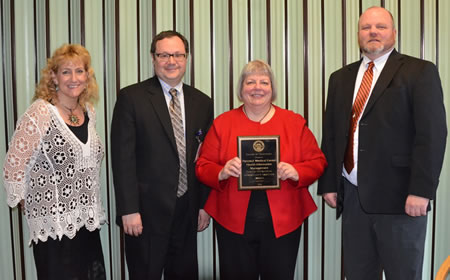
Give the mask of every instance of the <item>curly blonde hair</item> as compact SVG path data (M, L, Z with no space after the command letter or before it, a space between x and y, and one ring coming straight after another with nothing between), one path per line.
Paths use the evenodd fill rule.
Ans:
M86 48L78 44L65 44L54 51L52 57L47 60L47 64L41 71L41 78L36 88L33 100L42 99L54 104L58 100L57 91L57 87L54 82L52 77L52 73L57 73L60 66L67 62L77 60L82 62L86 72L87 70L88 76L87 87L81 94L78 101L83 109L88 105L93 106L98 100L98 86L95 77L94 70L91 65L91 57Z

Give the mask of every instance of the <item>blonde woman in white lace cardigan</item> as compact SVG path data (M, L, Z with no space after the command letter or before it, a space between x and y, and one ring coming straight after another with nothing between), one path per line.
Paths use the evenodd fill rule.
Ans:
M13 208L20 203L29 227L35 262L39 279L105 279L104 261L100 240L99 229L106 219L100 196L99 176L101 163L104 155L104 149L95 128L95 113L93 105L98 100L98 89L89 53L82 45L66 44L56 50L41 73L41 79L36 89L32 104L18 121L16 130L10 143L3 170L8 204Z

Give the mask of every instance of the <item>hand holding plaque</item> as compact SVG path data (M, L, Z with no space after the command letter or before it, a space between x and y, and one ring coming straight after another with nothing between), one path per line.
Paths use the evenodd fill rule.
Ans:
M277 168L279 161L279 136L238 136L238 156L241 160L241 173L239 177L239 190L250 190L273 189L279 189L280 185L277 172Z

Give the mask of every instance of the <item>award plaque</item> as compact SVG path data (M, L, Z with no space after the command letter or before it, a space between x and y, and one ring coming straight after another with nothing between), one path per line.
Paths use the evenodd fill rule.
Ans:
M239 190L253 190L276 189L280 189L279 177L278 179L277 168L279 161L279 136L238 136L238 156L241 160L241 174L239 178Z

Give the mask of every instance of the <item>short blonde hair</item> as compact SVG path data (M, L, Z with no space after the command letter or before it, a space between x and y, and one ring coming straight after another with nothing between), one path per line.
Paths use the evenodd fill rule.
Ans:
M396 29L395 26L395 21L393 16L391 12L385 8L384 7L376 6L372 6L368 8L363 12L363 14L367 11L373 9L381 9L387 12L390 16L392 23L392 28L395 29ZM359 20L358 18L358 30L360 25L360 20L362 15L361 13Z
M69 61L73 61L80 60L88 74L87 88L79 95L79 103L84 109L86 105L94 105L98 100L98 86L95 78L95 74L91 64L91 57L86 48L78 44L65 44L54 51L52 57L47 60L47 64L41 71L41 78L36 88L33 100L42 99L54 104L57 99L57 87L52 78L52 73L57 73L60 66Z
M270 66L265 62L261 60L254 60L246 64L242 70L240 76L238 83L237 94L240 101L243 101L242 94L243 85L246 78L251 75L256 74L265 75L269 77L271 83L272 91L272 96L271 101L274 102L277 96L277 91L273 72Z

